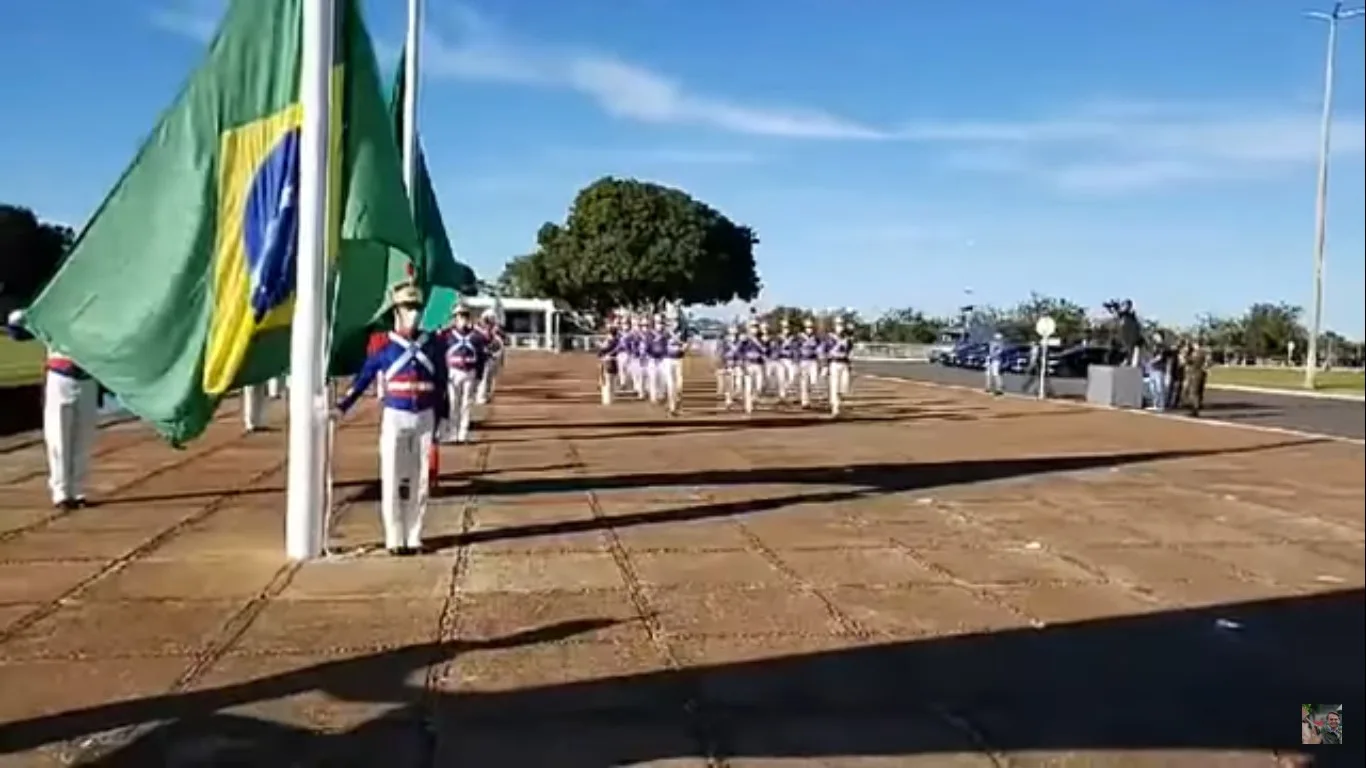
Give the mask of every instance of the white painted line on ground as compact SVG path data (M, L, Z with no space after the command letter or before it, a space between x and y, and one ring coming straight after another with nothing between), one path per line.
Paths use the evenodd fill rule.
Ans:
M1262 387L1208 383L1206 389L1212 389L1268 395L1353 402L1366 402L1366 395L1361 394L1347 393L1320 392Z
M1203 417L1195 418L1172 412L1161 412L1121 408L1074 400L1048 399L1048 403L1142 416L1161 418L1205 426L1241 429L1303 438L1322 439L1358 446L1366 446L1366 440L1346 437L1336 435L1263 425L1258 425ZM870 380L913 385L973 393L983 397L995 397L976 387L916 379L860 373L859 377ZM1003 393L1003 397L1040 402L1036 396L1013 393Z

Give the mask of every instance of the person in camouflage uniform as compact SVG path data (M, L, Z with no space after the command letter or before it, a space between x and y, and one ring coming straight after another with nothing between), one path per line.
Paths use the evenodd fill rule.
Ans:
M1208 369L1210 364L1208 353L1200 341L1192 341L1185 351L1183 367L1184 375L1182 397L1182 402L1189 410L1191 416L1196 417L1202 411Z

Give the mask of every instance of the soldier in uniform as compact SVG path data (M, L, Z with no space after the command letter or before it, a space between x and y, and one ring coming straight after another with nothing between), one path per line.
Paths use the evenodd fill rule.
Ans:
M386 382L380 432L381 484L381 513L386 547L392 555L410 555L420 551L430 478L429 453L438 426L449 417L448 384L445 349L440 334L421 333L419 326L422 293L410 280L393 286L394 326L385 345L371 353L346 394L336 404L338 415L345 415L376 379L382 376Z
M50 496L54 506L66 510L84 506L87 502L85 487L90 455L98 423L99 385L69 357L49 347L45 365L43 431L48 463ZM23 326L24 312L16 309L7 317L6 334L16 341L28 341L34 338Z
M726 339L723 343L723 362L725 374L725 405L727 409L731 408L737 395L743 395L744 383L744 345L738 324L733 323L728 329Z
M828 369L829 400L832 416L839 416L842 400L848 397L850 391L852 339L847 335L842 318L836 317L833 322L832 331L826 340L825 353Z
M1198 417L1203 406L1204 394L1209 363L1209 357L1207 352L1199 341L1193 341L1189 347L1184 368L1184 377L1182 398L1191 416Z
M651 327L645 332L643 345L645 352L644 363L649 399L651 403L658 403L664 394L664 383L663 379L665 367L664 362L666 355L666 335L664 315L656 315L653 319Z
M448 373L448 394L450 413L446 434L440 436L442 442L452 441L457 444L463 444L469 441L469 430L475 395L474 391L482 371L492 364L488 359L487 345L489 336L472 327L469 308L458 305L453 313L453 324L442 333Z
M781 373L781 363L778 357L778 340L770 331L766 322L761 321L759 327L759 340L764 352L764 363L761 384L759 390L760 395L770 389L776 392L780 389Z
M678 318L670 318L663 336L663 357L661 361L661 376L666 401L670 415L677 415L683 382L683 362L687 347L687 340Z
M597 352L600 365L599 387L603 405L612 405L614 385L618 383L619 371L617 367L621 358L622 337L618 325L613 321L609 321L606 335L599 345Z
M812 392L820 382L821 363L824 347L824 341L816 329L814 320L807 318L803 324L803 331L796 339L796 350L798 369L798 389L801 408L810 408Z
M505 343L501 327L501 319L497 310L490 307L481 314L481 322L477 330L485 337L483 360L476 379L475 400L478 404L487 404L493 399L497 380L503 365L505 350Z
M763 387L766 358L766 347L762 338L760 325L756 319L751 318L744 335L740 337L738 345L739 357L743 367L741 373L741 387L743 410L748 414L753 412L755 403Z
M796 339L791 332L789 320L784 316L780 321L778 337L774 340L774 353L776 357L778 398L781 403L786 403L788 397L797 381L798 371L797 356L798 352Z
M647 394L646 383L646 365L647 353L646 348L647 334L644 318L638 315L632 318L630 330L627 335L627 342L630 358L628 363L631 385L638 399L644 400Z

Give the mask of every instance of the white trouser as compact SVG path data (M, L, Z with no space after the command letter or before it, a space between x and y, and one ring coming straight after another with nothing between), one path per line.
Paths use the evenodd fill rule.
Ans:
M742 402L745 413L752 413L756 399L763 385L764 377L764 364L760 362L746 362L744 366L742 389L743 397Z
M244 428L248 431L253 431L261 426L264 404L263 392L261 385L250 385L243 388L241 393Z
M643 399L646 395L646 368L647 360L634 356L630 358L628 363L631 386L638 398Z
M778 382L778 388L779 398L785 401L792 390L797 381L798 375L798 365L796 360L788 358L784 358L779 361Z
M998 360L989 360L986 364L985 372L986 378L986 389L991 392L1000 392L1003 388L1003 379L1001 371L1001 362Z
M820 366L818 360L802 360L797 363L798 369L798 387L800 402L803 407L809 407L811 400L812 394L820 379Z
M439 436L442 441L453 440L457 443L465 443L468 439L474 398L475 374L474 370L452 367L449 371L448 394L450 406L450 414L446 434Z
M716 391L718 396L722 396L726 394L728 388L729 378L727 364L723 361L718 360L716 363L715 373L716 379Z
M421 532L427 504L429 476L428 453L432 443L434 427L434 415L431 411L413 412L384 408L382 417L380 439L381 477L381 513L386 548L417 547L421 544Z
M632 359L628 352L617 352L616 357L617 368L616 375L616 384L619 389L626 389L631 383L631 363Z
M782 361L776 358L765 361L764 373L766 385L770 387L777 393L781 393L783 388L782 379Z
M48 371L45 384L44 419L44 436L47 450L51 498L54 503L83 499L90 454L98 421L98 384L90 379L79 379Z
M828 366L829 386L829 399L832 414L839 415L842 399L848 395L850 375L849 363L840 361L831 361Z
M664 360L655 358L648 358L645 362L645 373L649 398L652 403L660 401L663 393Z
M679 394L681 390L682 368L682 360L677 358L665 358L657 361L657 377L665 399L670 411L676 410L679 400Z
M266 395L271 399L279 399L282 395L284 391L284 377L273 377L266 382Z

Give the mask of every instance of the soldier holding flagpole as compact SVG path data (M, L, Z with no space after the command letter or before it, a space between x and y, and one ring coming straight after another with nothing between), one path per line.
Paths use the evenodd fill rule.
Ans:
M52 502L55 507L68 510L86 505L85 483L98 419L98 384L68 356L49 347L45 365L43 412L43 431L49 470L49 486ZM25 316L23 310L15 310L7 317L6 332L15 341L27 341L35 338L23 327Z

